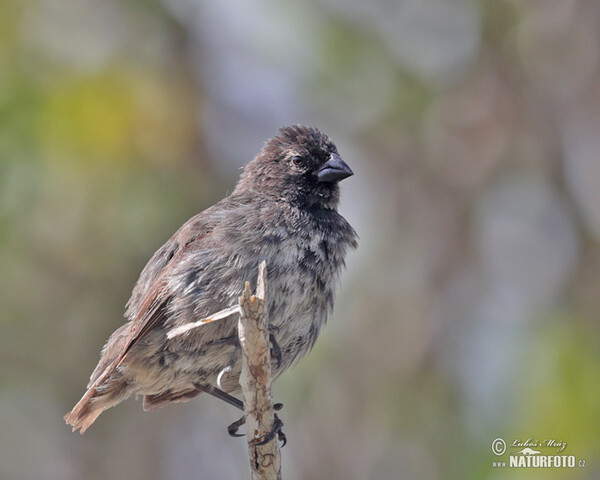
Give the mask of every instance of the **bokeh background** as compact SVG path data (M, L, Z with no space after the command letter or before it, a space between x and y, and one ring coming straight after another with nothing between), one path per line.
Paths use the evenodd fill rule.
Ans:
M282 125L301 123L317 126L330 135L356 175L342 184L342 212L361 234L360 249L350 256L334 314L312 354L275 384L275 397L282 403L289 444L283 451L284 479L417 479L600 478L600 3L591 0L478 1L474 0L311 0L306 2L165 0L3 0L0 27L0 479L247 479L246 442L228 438L225 428L239 413L207 396L148 415L134 399L104 413L84 437L71 433L61 419L83 392L105 338L123 322L124 305L146 260L185 220L231 192L241 168ZM567 441L566 453L588 461L585 468L518 471L492 467L491 441L496 438Z

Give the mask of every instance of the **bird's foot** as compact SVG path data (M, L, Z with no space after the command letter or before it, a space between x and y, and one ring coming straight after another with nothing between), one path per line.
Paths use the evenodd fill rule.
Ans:
M244 414L241 418L231 424L227 427L228 433L230 436L235 437L240 437L245 435L237 433L239 428L243 425L245 424L245 416Z
M286 445L287 441L286 435L282 432L283 423L276 413L274 416L274 422L271 431L267 434L261 439L256 439L251 442L251 444L257 446L264 445L273 440L277 437L282 444L281 446L282 448Z
M287 441L286 435L282 432L283 423L276 413L274 415L274 420L273 427L270 432L265 435L262 439L256 439L250 443L257 446L262 445L272 441L276 436L281 443L283 448L286 445ZM240 427L245 424L245 416L242 417L227 427L228 434L233 437L240 437L245 435L237 433ZM276 412L283 408L283 403L277 403L272 406Z

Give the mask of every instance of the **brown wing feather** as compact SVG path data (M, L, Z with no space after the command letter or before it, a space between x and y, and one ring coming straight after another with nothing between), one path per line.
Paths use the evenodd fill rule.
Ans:
M144 336L149 331L163 320L165 316L165 308L168 301L168 297L160 301L160 294L155 294L157 297L149 296L146 301L151 304L147 312L144 316L129 323L123 326L115 332L108 341L103 353L101 360L91 376L88 388L102 384L112 372L116 368L121 364L127 354ZM129 331L126 336L122 334L121 330Z
M218 219L211 214L218 204L188 220L157 252L156 252L144 268L128 302L126 315L131 321L117 330L110 338L103 350L100 362L91 376L88 388L101 385L123 361L130 350L151 330L165 319L166 311L171 295L167 288L166 279L172 267L191 245L202 241L213 228ZM227 204L228 198L219 203Z

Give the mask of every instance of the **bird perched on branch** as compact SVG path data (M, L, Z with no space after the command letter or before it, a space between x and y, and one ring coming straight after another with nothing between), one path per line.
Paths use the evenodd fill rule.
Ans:
M333 310L335 292L348 250L357 247L357 233L337 211L340 195L338 182L354 173L341 158L333 142L316 128L297 125L280 129L278 135L267 141L261 151L245 168L232 194L189 220L155 253L143 270L127 305L127 322L111 335L102 351L100 360L90 379L87 392L65 417L66 422L83 433L102 412L134 394L144 395L143 410L154 410L169 403L187 401L204 391L226 400L239 392L240 364L236 328L238 317L237 313L172 338L166 336L169 331L236 305L246 280L255 288L258 265L266 260L269 285L267 302L268 314L278 354L273 361L274 379L312 348L322 327Z

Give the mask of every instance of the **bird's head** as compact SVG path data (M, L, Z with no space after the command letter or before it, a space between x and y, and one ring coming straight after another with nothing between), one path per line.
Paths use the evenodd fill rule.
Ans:
M259 195L302 207L335 209L339 202L339 191L338 182L352 175L352 170L341 158L334 143L324 134L315 128L301 125L280 128L278 135L267 141L261 151L246 167L236 188L236 192Z

